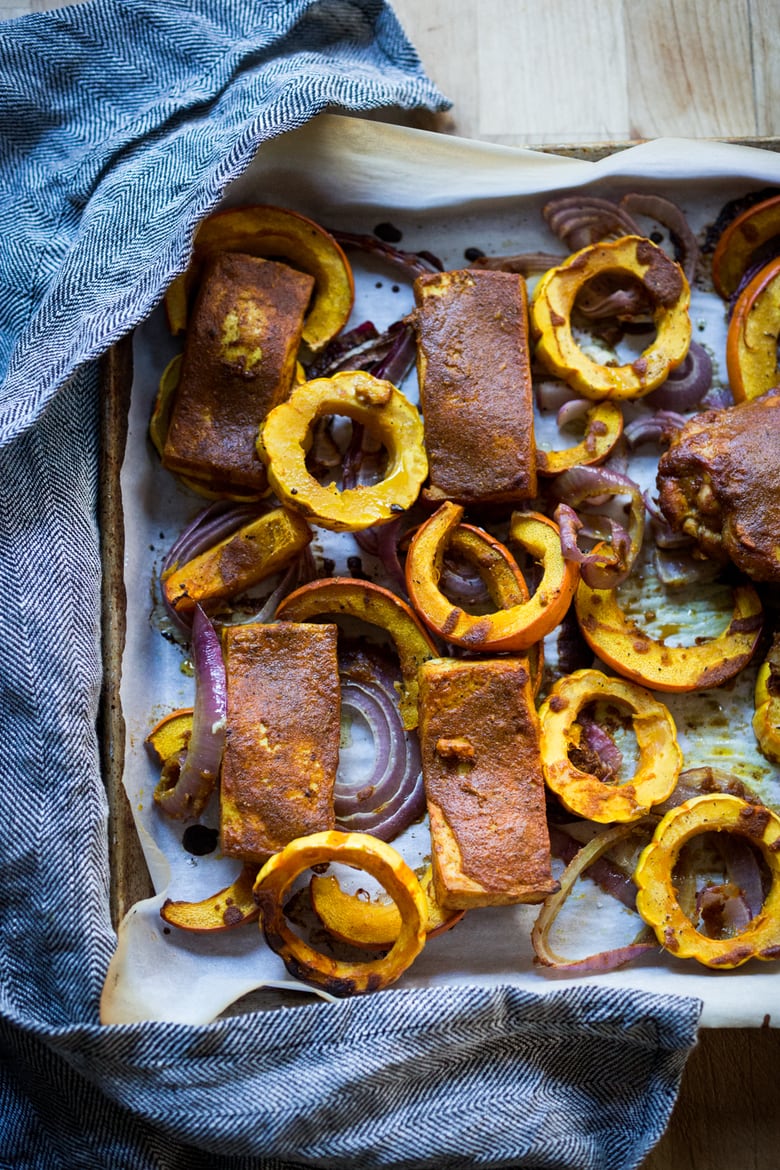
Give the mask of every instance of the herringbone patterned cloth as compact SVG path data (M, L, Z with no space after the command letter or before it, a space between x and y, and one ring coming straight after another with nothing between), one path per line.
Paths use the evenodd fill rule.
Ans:
M584 988L539 999L509 988L386 993L362 1000L240 1017L197 1028L155 1024L101 1028L96 1009L114 939L109 922L105 799L99 772L95 726L100 682L100 556L96 516L99 390L94 359L148 314L185 260L192 230L263 141L301 123L327 105L351 109L442 104L387 5L375 0L92 0L84 5L0 25L0 376L0 873L0 1167L47 1170L317 1166L326 1168L563 1167L600 1170L636 1166L665 1126L698 1020L698 1002Z

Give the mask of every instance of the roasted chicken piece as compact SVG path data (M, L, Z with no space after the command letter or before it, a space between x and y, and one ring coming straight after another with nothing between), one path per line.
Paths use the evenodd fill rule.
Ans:
M675 435L659 462L657 481L660 508L674 529L690 535L705 556L725 563L729 560L755 581L780 582L780 481L777 470L780 465L780 387L760 397L725 409L707 411L689 421Z

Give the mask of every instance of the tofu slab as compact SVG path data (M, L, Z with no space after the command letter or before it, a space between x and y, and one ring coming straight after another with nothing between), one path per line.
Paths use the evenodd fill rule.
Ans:
M518 657L483 660L434 659L420 667L420 738L423 773L430 822L434 881L438 900L447 909L539 902L558 887L552 874L539 741L539 727L526 660Z
M261 863L296 837L334 828L333 789L338 765L340 732L340 689L337 654L337 627L332 624L282 622L228 627L223 636L227 678L227 733L221 780L221 848L226 855Z
M534 434L526 285L521 275L485 270L460 270L422 275L415 282L418 375L431 481L426 493L433 501L448 499L468 505L516 502L534 497L537 490L536 451Z
M269 411L290 395L305 314L314 284L313 278L280 263L238 253L219 254L207 264L187 334L181 372L163 455L165 467L217 487L245 488L262 494L268 487L265 466L259 458L255 446L259 427Z

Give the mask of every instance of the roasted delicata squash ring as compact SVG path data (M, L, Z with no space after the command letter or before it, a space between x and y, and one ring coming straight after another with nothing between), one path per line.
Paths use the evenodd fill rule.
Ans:
M398 937L401 927L401 916L396 903L371 901L343 890L334 875L313 876L310 885L310 895L313 909L329 933L340 940L355 946L378 949L390 947ZM433 879L432 866L428 867L420 882L427 904L426 934L430 937L448 930L464 917L465 910L444 911L436 899Z
M689 314L690 288L681 268L649 239L627 235L616 240L598 242L578 251L563 264L547 271L537 285L531 310L532 329L537 341L536 356L543 365L589 399L635 399L643 396L662 383L687 355L691 336L691 323ZM623 272L639 280L652 296L655 305L653 318L656 334L654 341L629 365L601 365L586 355L575 339L571 319L578 293L590 279L601 274Z
M394 848L368 834L327 831L296 839L268 860L259 873L254 888L254 896L260 910L261 928L268 944L282 959L291 975L339 997L368 993L390 985L410 966L425 945L428 914L426 898L415 874ZM397 906L401 921L399 934L388 953L382 957L362 963L349 963L322 955L291 930L284 916L285 896L293 881L305 870L327 862L338 862L364 870L377 879Z
M619 406L613 401L596 402L587 412L585 420L585 433L579 442L565 449L545 451L537 446L536 457L538 475L553 476L577 466L586 465L596 465L604 461L620 439L623 431L623 415Z
M452 530L448 546L450 551L461 556L477 569L487 589L493 604L503 609L527 602L530 597L530 592L520 569L509 550L489 532L473 525L462 523ZM540 640L528 649L528 661L534 695L538 693L543 679L544 667L544 643Z
M760 396L780 383L780 372L778 368L778 338L780 334L780 256L759 271L741 292L735 303L727 332L726 357L729 384L736 402L751 400Z
M733 677L749 663L755 651L762 628L763 610L758 593L750 584L739 584L733 590L733 610L727 626L718 636L691 646L668 647L663 640L654 640L629 619L620 607L616 589L606 590L592 589L581 579L575 597L575 610L583 636L595 654L619 674L653 690L667 692L683 692L716 687Z
M319 378L294 388L288 400L271 410L258 436L257 450L267 467L270 484L282 503L304 514L312 522L333 531L351 532L388 522L415 502L429 470L423 442L423 423L415 406L392 384L361 371L338 373L331 378ZM364 425L383 444L389 454L386 475L380 482L339 491L333 483L322 487L307 469L306 456L312 441L312 426L317 420L326 416L346 416Z
M315 287L311 305L304 322L303 340L312 352L318 352L346 323L354 301L354 280L350 264L343 250L330 233L309 218L286 209L265 205L252 205L219 211L204 219L195 236L192 261L187 271L172 282L165 295L165 307L170 331L176 335L186 329L191 295L205 261L220 252L238 252L258 257L282 259L293 267L314 277Z
M253 890L258 871L258 865L246 864L231 885L198 902L166 900L160 910L160 916L169 924L190 932L201 933L221 932L256 920L259 915L259 909L254 899Z
M722 298L728 299L736 290L756 251L775 237L780 236L780 195L775 195L748 208L733 219L725 228L718 239L712 258L712 277L714 286Z
M754 692L754 713L752 725L759 748L764 756L776 763L780 763L780 635L775 635L766 657L758 670Z
M407 603L389 590L372 582L337 577L313 581L291 592L277 607L276 619L303 622L342 614L361 620L390 634L398 656L403 682L399 696L399 708L406 731L414 729L418 723L418 670L423 661L439 656L439 651L423 626Z
M637 909L642 918L654 931L662 946L678 958L693 958L710 968L727 969L737 967L751 958L770 960L780 957L780 817L763 806L751 804L733 795L715 794L696 797L669 811L660 822L651 841L640 857L634 876L638 888ZM772 878L771 889L760 911L742 932L730 938L710 938L698 931L679 905L674 886L674 869L683 846L696 835L712 831L738 833L761 851Z
M447 641L470 650L493 652L525 650L537 643L561 621L573 597L579 575L578 565L563 558L558 527L551 520L539 513L514 512L510 524L510 539L525 549L543 565L543 576L534 594L527 600L486 615L469 614L449 600L439 588L443 557L452 533L461 522L463 507L447 501L417 531L410 545L406 562L407 587L414 607L429 627Z
M629 822L639 819L654 805L663 802L675 788L682 763L682 754L677 743L675 724L670 712L644 688L623 679L609 677L598 670L584 669L558 680L540 709L542 764L546 783L571 813L598 823ZM586 704L610 700L630 712L639 751L639 764L631 780L621 784L608 783L576 767L569 757L569 751L578 741L576 721Z
M158 763L164 764L167 759L178 756L186 750L191 736L193 721L193 707L175 709L164 716L155 724L147 736L145 742L150 752Z

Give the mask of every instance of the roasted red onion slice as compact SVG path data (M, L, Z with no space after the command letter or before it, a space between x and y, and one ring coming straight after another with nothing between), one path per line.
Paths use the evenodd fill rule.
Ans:
M470 267L520 274L524 276L529 276L546 271L563 263L567 257L559 254L546 252L530 252L511 255L497 256L481 256L470 262Z
M729 882L738 888L745 905L749 918L755 917L760 911L765 899L760 869L755 855L748 841L731 833L718 833L715 838L716 847L721 855Z
M709 559L698 558L682 549L674 551L668 549L658 548L654 552L654 565L656 574L660 582L668 588L672 589L713 582L721 572L721 565Z
M701 344L692 339L686 359L668 375L667 379L655 390L646 396L647 403L656 409L675 412L691 411L700 404L712 385L713 369L711 357Z
M336 230L330 230L333 236L342 247L358 249L365 252L377 255L402 270L412 278L432 272L443 271L443 265L439 259L427 251L414 253L401 250L375 236Z
M649 442L666 443L670 441L674 431L679 430L687 420L678 412L658 410L652 415L638 417L624 427L623 434L630 449L633 450L637 447Z
M361 763L355 768L344 766L344 752L333 792L337 826L346 831L367 832L389 842L423 814L425 805L418 740L415 733L404 730L400 714L394 676L378 655L357 654L352 658L345 656L342 668L342 709L350 714L354 730L356 721L361 721L368 730L373 746L373 757L368 765Z
M731 883L719 883L703 887L696 895L696 913L705 933L710 937L731 937L745 930L752 917L741 891Z
M400 516L386 524L369 527L354 534L355 541L360 549L379 560L390 583L404 598L407 594L404 570L399 557L398 546L401 532L402 520Z
M380 336L378 331L371 321L366 321L349 330L341 333L331 340L307 367L308 378L326 377L346 368L355 368L361 364L359 360L364 353L369 352Z
M652 949L657 949L657 942L648 928L643 927L632 943L621 947L599 952L582 959L567 959L557 954L549 944L548 935L566 899L571 892L577 879L615 844L643 827L643 821L634 824L616 826L599 833L588 843L582 847L568 864L560 878L560 889L545 900L532 930L532 943L538 962L551 969L567 975L578 975L615 970Z
M652 219L668 229L676 254L676 259L684 271L689 283L693 281L697 270L700 251L697 240L688 223L686 216L678 205L664 197L652 194L628 193L620 199L619 208L632 217L642 216Z
M559 379L543 376L534 379L533 383L536 400L541 411L558 411L569 402L576 401L581 401L568 384Z
M587 869L587 877L606 893L614 897L630 910L636 910L636 886L631 877L607 858L601 855L591 862ZM583 846L582 842L568 833L565 827L551 824L549 828L552 855L568 866Z
M628 235L642 235L640 228L628 213L610 200L584 195L560 197L548 202L543 209L543 216L551 230L573 252L600 240Z
M612 737L599 723L591 719L580 717L579 722L583 730L583 739L586 746L598 756L604 779L614 779L618 776L622 763L622 753Z
M602 467L579 466L556 477L552 482L551 491L560 502L554 516L561 529L561 539L564 556L580 563L583 580L592 588L605 589L617 586L628 577L641 548L644 536L645 506L640 488L629 477ZM583 527L581 519L576 510L588 499L593 507L606 498L625 495L630 496L628 531L610 515L603 517L611 530L611 548L597 552L582 552L577 543L578 534Z
M589 280L576 299L576 310L592 321L601 321L616 318L626 322L638 317L643 318L642 323L637 323L637 329L652 329L651 315L653 308L653 299L639 281L609 274Z
M160 574L161 580L177 565L185 564L229 536L245 523L260 515L264 505L218 500L197 514L179 535L164 558L161 567ZM189 635L190 625L189 619L182 616L169 605L163 588L161 592L163 606L172 625L180 632Z
M386 331L387 345L385 353L372 359L364 368L375 377L399 385L416 359L417 348L416 333L410 321L405 319L395 323Z
M197 818L203 811L217 782L225 743L227 706L227 692L226 675L219 638L213 626L200 606L196 606L192 626L192 655L196 692L191 736L183 763L163 772L155 793L155 800L167 815L179 819Z
M685 770L679 774L677 785L668 799L654 808L654 814L661 816L688 800L704 794L723 793L734 795L753 804L762 804L761 798L756 792L731 773L708 766L704 766Z

